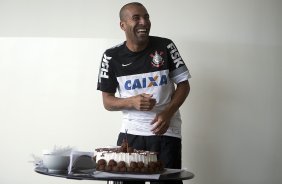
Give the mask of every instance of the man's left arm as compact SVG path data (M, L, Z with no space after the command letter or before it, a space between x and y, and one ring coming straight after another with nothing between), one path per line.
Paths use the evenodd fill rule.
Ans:
M170 102L163 111L156 115L156 116L152 123L153 125L153 129L151 129L152 132L157 135L161 135L165 133L166 133L167 129L169 128L170 120L174 114L180 107L184 102L190 91L190 88L189 81L187 80L177 84L177 87L171 98L171 100Z

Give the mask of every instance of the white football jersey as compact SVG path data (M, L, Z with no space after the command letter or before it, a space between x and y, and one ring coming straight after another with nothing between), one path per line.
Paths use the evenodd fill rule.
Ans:
M129 134L148 136L154 135L151 131L152 127L151 123L155 117L157 113L161 112L170 101L171 97L175 90L175 84L187 80L191 77L189 71L181 57L175 45L171 40L164 38L150 36L150 41L146 49L140 52L131 52L126 46L125 42L115 47L106 50L102 58L99 75L99 79L97 89L105 92L114 93L119 92L120 98L125 98L144 93L153 95L157 102L155 106L151 111L123 110L123 117L122 126L120 131L124 133L127 128ZM171 120L169 129L164 135L182 138L181 137L181 118L178 110L174 115Z

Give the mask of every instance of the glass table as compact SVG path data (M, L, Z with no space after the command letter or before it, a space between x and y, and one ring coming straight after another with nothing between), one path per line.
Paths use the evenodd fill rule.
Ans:
M35 170L37 173L50 176L66 178L66 179L85 180L100 180L107 181L108 184L112 182L113 181L115 181L115 183L122 183L122 181L171 181L184 180L188 180L194 178L194 174L188 171L184 170L179 170L179 172L172 172L174 173L165 172L164 174L160 173L159 177L156 179L157 178L152 178L147 175L149 177L144 176L139 178L137 173L136 176L138 176L133 178L131 177L120 177L121 175L117 176L119 177L112 175L114 176L109 175L108 177L107 175L100 177L102 176L96 177L93 171L89 172L77 173L73 174L69 174L66 172L52 172L48 171L48 169L41 167L36 167ZM170 169L165 169L168 170Z

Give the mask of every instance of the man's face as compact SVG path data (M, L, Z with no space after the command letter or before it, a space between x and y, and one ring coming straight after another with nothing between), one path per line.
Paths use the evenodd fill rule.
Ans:
M148 12L147 11L143 6L129 6L125 11L125 15L123 20L121 20L120 26L125 32L127 40L132 42L136 44L140 44L144 43L148 41L151 24Z

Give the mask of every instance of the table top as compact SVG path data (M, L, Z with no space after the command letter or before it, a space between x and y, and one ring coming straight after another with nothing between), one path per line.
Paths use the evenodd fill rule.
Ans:
M117 177L113 176L109 177L95 177L95 174L79 173L81 174L68 174L65 172L49 172L48 169L41 167L36 167L35 170L37 173L50 176L59 177L70 179L83 180L91 180L118 181L137 181L135 180L142 181L164 181L181 180L185 180L192 179L194 176L194 174L185 170L182 170L179 172L168 174L160 174L160 176L158 179L148 178L139 178L121 177Z

